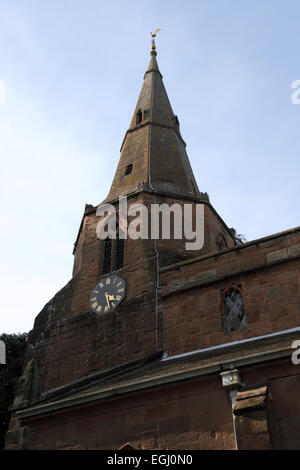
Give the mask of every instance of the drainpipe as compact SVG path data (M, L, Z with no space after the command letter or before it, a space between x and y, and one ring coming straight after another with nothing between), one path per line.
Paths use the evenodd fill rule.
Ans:
M233 412L233 409L236 401L236 397L239 389L243 384L242 384L239 372L236 368L235 369L222 372L220 374L222 381L223 388L229 392L230 399L231 401L232 411L233 427L234 431L235 441L236 450L238 450L237 438L236 429L236 425L235 420L236 418Z

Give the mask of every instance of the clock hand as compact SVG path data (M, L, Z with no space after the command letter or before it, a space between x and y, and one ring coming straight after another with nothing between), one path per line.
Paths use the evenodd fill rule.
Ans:
M109 302L110 298L109 300L109 294L107 293L105 293L105 295L107 303L108 308L110 309L110 305Z

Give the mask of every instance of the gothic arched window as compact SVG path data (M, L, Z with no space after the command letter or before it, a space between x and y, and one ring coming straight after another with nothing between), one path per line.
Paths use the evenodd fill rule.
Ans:
M231 288L225 292L223 300L224 326L225 333L227 333L243 329L247 327L245 315L244 304L242 296L240 290L237 288Z

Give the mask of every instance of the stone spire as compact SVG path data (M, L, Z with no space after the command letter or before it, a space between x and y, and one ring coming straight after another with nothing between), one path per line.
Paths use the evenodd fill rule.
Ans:
M190 165L188 157L185 149L186 145L180 134L178 118L173 111L166 92L156 58L157 54L153 36L151 33L153 39L149 66L144 76L144 81L132 119L121 146L121 156L109 194L105 201L110 202L116 199L121 195L128 195L144 189L151 192L164 193L169 195L208 199L207 194L200 193Z

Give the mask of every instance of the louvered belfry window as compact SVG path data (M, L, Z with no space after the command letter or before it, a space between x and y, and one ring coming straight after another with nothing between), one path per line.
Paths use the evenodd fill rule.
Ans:
M117 224L117 238L115 239L108 238L104 240L103 251L103 263L102 274L106 274L114 270L118 270L124 268L124 256L125 240L120 238L119 237L119 229Z
M233 288L226 292L224 299L224 328L226 333L243 329L247 327L243 299L240 291L237 288Z
M120 269L124 267L124 242L125 240L118 237L115 241L115 268L116 270Z
M102 270L103 274L106 274L110 272L111 270L112 249L112 239L108 238L107 237L104 241L103 252L103 268Z

